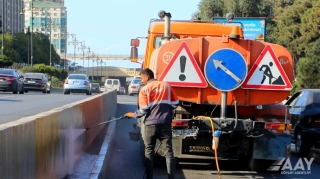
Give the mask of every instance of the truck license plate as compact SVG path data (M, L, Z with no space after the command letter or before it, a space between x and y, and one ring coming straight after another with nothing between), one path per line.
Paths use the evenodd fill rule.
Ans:
M173 137L196 137L198 133L198 130L196 129L184 129L180 130L176 129L173 129L172 132Z

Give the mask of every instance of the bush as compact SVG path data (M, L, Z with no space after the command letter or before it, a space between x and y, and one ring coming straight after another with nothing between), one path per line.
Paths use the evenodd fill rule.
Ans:
M43 64L37 64L33 66L26 66L21 69L21 71L25 73L27 72L44 73L51 77L51 78L56 77L58 80L63 81L64 81L65 77L66 79L68 75L68 72L63 69L61 69L51 66L47 66Z

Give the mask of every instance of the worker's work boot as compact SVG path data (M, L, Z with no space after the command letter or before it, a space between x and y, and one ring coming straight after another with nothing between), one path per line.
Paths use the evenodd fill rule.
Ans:
M176 163L176 159L174 158L166 158L166 162L168 177L168 179L174 179L175 173Z
M146 167L145 176L146 176L145 179L153 179L153 161L147 158L145 158L145 169Z

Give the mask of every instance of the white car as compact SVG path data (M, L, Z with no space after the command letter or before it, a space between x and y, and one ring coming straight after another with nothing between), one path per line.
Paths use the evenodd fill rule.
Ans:
M77 93L86 93L86 95L91 95L92 93L91 88L91 84L89 80L87 75L83 74L70 74L65 81L64 86L64 94L70 94L70 92Z
M128 94L131 96L135 94L138 94L140 83L141 85L141 79L140 79L136 78L138 79L133 79L129 86L128 87Z

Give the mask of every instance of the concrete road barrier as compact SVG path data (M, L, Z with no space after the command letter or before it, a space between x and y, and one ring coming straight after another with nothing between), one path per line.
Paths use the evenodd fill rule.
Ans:
M86 131L85 128L105 121L115 115L117 103L117 96L115 91L103 93L84 100L67 105L33 116L20 119L16 121L0 125L0 178L11 179L17 179L21 178L26 179L63 178L72 172L73 167L98 134L102 131L103 125L94 128Z

